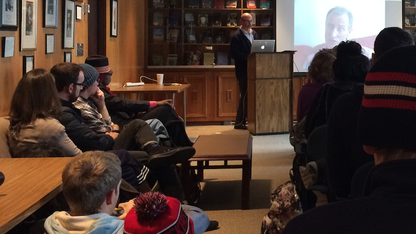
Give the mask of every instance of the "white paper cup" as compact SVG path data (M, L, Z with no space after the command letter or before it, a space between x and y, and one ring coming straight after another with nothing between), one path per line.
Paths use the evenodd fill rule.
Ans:
M163 85L164 74L157 74L157 82L159 85Z

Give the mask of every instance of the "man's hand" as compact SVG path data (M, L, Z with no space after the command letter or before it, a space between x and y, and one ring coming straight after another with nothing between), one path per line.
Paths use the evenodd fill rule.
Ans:
M93 100L93 101L95 105L96 105L99 111L102 112L100 111L105 105L105 100L104 93L99 89L97 89L97 92L93 95L89 97Z
M172 100L173 99L168 99L164 100L155 102L157 103L157 106L163 105L167 104L165 105L169 105L173 107Z
M114 129L115 131L119 131L120 129L119 130L119 125L112 123L111 125Z
M118 217L120 220L124 220L126 217L126 216L130 210L134 207L134 199L131 200L125 203L120 203L118 207L123 209L124 210L123 214Z
M115 132L107 132L104 134L109 135L114 139L116 139L118 137L119 133Z

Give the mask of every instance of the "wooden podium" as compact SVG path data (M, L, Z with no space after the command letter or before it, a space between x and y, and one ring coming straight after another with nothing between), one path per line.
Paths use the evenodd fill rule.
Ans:
M248 62L248 94L247 98L248 106L248 130L253 134L287 133L292 125L293 119L293 57L294 51L287 52L267 53L253 53L249 55Z

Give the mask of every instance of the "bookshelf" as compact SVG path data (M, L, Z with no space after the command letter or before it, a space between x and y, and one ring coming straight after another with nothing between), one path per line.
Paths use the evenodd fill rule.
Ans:
M416 38L416 2L413 0L404 0L402 1L403 7L403 15L402 13L403 19L403 28Z
M276 0L146 0L145 57L145 76L156 77L156 73L163 73L165 82L191 83L185 97L178 96L175 106L177 113L182 113L181 98L186 98L187 118L187 123L198 122L217 124L235 120L240 94L237 80L235 76L234 66L229 51L229 45L231 37L240 26L240 16L244 13L252 13L256 23L253 28L263 39L275 39L276 31ZM160 100L167 97L150 94L145 99L150 100ZM268 4L267 8L259 8L265 4ZM232 3L236 7L226 7L231 5Z
M199 66L202 68L211 68L215 66L222 66L232 68L233 62L229 53L229 48L230 38L240 26L240 16L245 12L253 14L253 28L259 35L260 39L275 39L276 30L275 23L275 0L269 0L152 0L147 0L147 65L148 68L174 67L185 68L188 66Z

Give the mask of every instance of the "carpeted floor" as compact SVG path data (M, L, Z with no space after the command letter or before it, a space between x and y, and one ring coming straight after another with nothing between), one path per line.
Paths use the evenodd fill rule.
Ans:
M279 185L289 180L289 173L294 155L293 147L289 144L288 134L273 135L253 136L253 153L252 180L250 186L250 210L241 210L241 183L242 173L241 169L228 169L204 170L204 180L202 184L203 190L198 206L207 212L210 219L219 221L221 227L217 230L211 231L212 234L251 234L259 233L263 216L267 213L270 205L270 193ZM198 135L207 134L227 134L233 131L245 131L243 130L234 130L232 126L189 126L186 130L191 139L196 139Z

